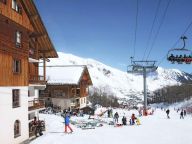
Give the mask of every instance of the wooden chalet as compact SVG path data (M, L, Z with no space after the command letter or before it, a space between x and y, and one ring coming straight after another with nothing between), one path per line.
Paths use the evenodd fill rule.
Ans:
M57 53L50 39L46 29L35 5L33 0L0 0L0 96L4 96L0 104L0 117L4 117L1 114L6 113L9 117L12 116L11 119L7 119L7 116L0 120L6 127L7 133L4 132L5 128L0 130L0 134L2 138L0 139L0 143L5 143L9 144L16 143L20 143L31 135L30 131L26 131L29 127L29 123L33 117L37 114L39 110L45 107L44 101L39 100L38 91L46 87L46 63L49 59L47 58L54 58L58 57ZM41 60L43 63L43 74L39 76L39 63ZM11 136L12 133L14 129L14 136ZM9 105L1 105L5 103ZM17 118L19 114L20 118Z
M47 101L45 101L47 106L56 106L61 108L62 110L65 109L71 108L72 109L78 109L86 106L87 102L87 98L89 94L89 86L92 85L91 77L90 76L88 70L86 66L65 66L63 67L48 67L47 70L48 81L46 89L42 91L40 91L40 97L45 99Z

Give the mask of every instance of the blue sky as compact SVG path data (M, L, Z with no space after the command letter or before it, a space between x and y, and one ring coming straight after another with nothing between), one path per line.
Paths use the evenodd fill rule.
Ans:
M92 58L119 69L126 71L127 67L130 63L130 57L133 56L134 50L134 46L136 10L136 0L46 0L46 2L42 0L35 0L36 5L43 20L49 34L57 51L62 51L66 53L70 53L85 58ZM167 5L170 0L161 0L161 2L149 45L147 47L147 41L149 38L149 34L151 29L157 6L159 0L139 0L138 19L137 35L135 49L135 60L141 60L143 57L145 49L147 48L146 54L147 56L151 47L153 48L149 56L148 60L156 60L158 64L167 53L169 49L170 49L183 33L192 20L192 0L171 0L169 7L159 32L155 41L154 38L157 32ZM159 65L166 68L176 68L192 73L191 65L174 65L165 60ZM192 45L192 27L185 33L188 38L186 45L187 49L191 49ZM182 47L182 40L175 46L178 47ZM152 47L153 40L154 42Z

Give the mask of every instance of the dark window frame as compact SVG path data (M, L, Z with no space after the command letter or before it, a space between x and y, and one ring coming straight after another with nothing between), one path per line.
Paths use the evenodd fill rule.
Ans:
M20 107L20 90L18 89L13 89L12 92L12 108L16 108Z
M17 119L14 123L14 138L16 138L20 136L21 136L21 122L18 120Z
M11 7L13 10L20 14L22 14L22 7L18 4L17 0L12 0Z
M12 66L13 70L13 73L16 74L20 74L21 72L21 60L19 59L14 58L13 61L13 68ZM18 61L18 65L17 63Z
M15 44L17 48L21 48L22 40L22 32L17 30L16 29L15 36Z

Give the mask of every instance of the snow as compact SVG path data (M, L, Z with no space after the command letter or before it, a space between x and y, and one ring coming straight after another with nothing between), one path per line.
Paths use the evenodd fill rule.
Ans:
M84 68L83 66L69 66L65 67L47 67L47 71L48 83L51 84L78 84L78 83L83 72Z
M83 58L70 54L66 54L62 52L58 52L58 54L59 58L52 59L51 58L49 63L47 63L47 66L63 65L67 66L72 65L85 65L87 66L93 83L93 87L90 88L91 92L97 90L104 93L115 96L119 98L123 98L130 99L131 97L129 96L134 96L142 100L143 98L143 93L142 95L143 87L143 76L141 75L136 75L132 74L113 68L93 59L87 58ZM149 91L153 91L167 86L176 85L180 85L179 77L182 77L188 80L192 79L187 75L185 75L185 73L175 69L166 69L159 67L156 72L151 73L147 75L147 87ZM68 82L70 83L77 82L79 75L74 73L80 73L78 69L76 70L70 70L64 67L60 68L53 67L51 68L47 67L48 82L51 83L59 83Z
M190 115L183 119L179 119L179 113L170 108L170 119L167 119L164 111L157 109L154 114L146 117L140 117L141 125L137 126L136 125L132 126L128 126L116 127L106 124L103 125L103 127L97 127L94 129L87 130L83 130L72 125L74 132L73 134L55 133L50 132L64 132L63 118L59 116L55 115L51 115L43 114L40 115L41 119L46 119L46 132L43 136L39 137L29 144L65 144L63 143L72 144L104 144L118 144L122 143L143 144L191 144L192 142L191 131L192 133L192 124L191 126L192 118ZM114 112L118 111L120 115L120 120L124 114L128 119L133 112L137 115L138 114L136 111L129 111L121 109L113 109L113 113ZM88 117L72 117L71 119L76 121L81 120L87 120ZM111 118L106 118L105 115L99 119L106 120L113 119Z

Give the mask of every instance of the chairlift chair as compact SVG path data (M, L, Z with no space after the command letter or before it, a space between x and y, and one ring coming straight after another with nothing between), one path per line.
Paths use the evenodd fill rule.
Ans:
M171 62L173 64L177 63L179 64L183 64L183 63L187 64L191 64L192 60L192 51L186 48L185 47L185 41L187 38L188 37L184 36L180 38L183 40L183 44L184 44L182 48L174 48L168 51L167 56L167 60Z

